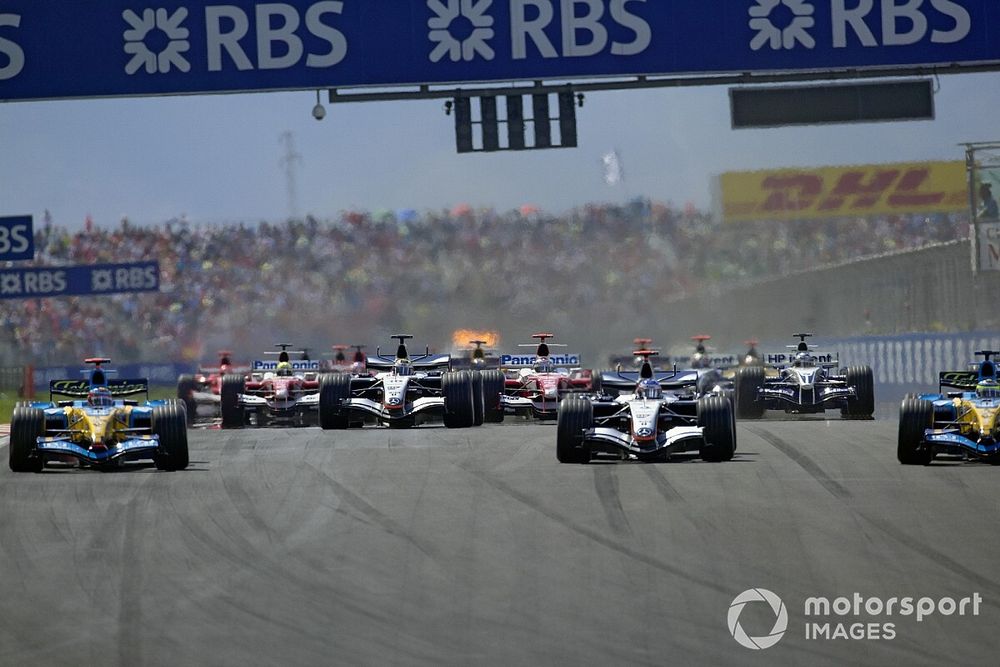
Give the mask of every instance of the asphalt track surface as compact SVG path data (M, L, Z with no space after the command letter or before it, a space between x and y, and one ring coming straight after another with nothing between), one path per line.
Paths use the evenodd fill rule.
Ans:
M1000 596L999 468L955 460L926 467L902 467L895 462L895 422L769 421L739 424L739 450L733 462L711 464L688 458L660 464L610 463L559 465L554 456L555 426L516 422L465 430L435 428L325 432L318 430L191 431L191 469L162 474L150 468L110 473L66 468L35 474L0 473L0 665L350 665L996 664L1000 640L995 624ZM872 596L983 597L979 616L886 617L833 617L830 622L894 622L895 640L805 639L804 599L848 595ZM737 645L726 626L729 605L740 592L756 586L776 592L788 606L788 630L777 646L756 652ZM739 622L750 635L767 635L776 618L766 603L746 606Z

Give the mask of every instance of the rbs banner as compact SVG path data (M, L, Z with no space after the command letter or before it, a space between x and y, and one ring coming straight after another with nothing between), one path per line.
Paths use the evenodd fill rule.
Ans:
M254 0L3 0L0 4L0 101L17 100L299 89L337 87L725 72L755 72L1000 62L1000 4L995 0L281 0L266 2Z
M967 212L969 207L966 171L964 161L908 163L725 173L718 179L724 220L732 222L764 220L801 220L889 214Z
M155 291L159 291L159 262L144 262L129 264L112 264L81 266L61 266L0 270L0 299L35 298L62 296L76 296Z

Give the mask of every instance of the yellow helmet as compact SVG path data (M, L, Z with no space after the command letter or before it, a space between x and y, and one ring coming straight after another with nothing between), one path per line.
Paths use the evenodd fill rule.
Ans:
M281 362L277 365L276 372L276 376L292 376L292 365L288 362Z

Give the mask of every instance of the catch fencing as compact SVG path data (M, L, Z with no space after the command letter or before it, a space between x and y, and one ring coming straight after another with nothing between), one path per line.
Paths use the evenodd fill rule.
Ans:
M796 331L812 331L826 338L899 334L913 331L942 332L1000 331L1000 272L973 273L969 241L957 241L784 276L760 282L710 289L694 296L669 301L671 333L704 332L716 334L716 342L724 347L737 346L751 336L764 340L784 340Z

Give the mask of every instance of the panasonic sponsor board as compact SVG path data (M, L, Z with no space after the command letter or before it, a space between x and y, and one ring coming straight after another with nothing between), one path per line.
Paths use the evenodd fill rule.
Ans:
M159 262L143 262L141 263L4 269L0 271L0 299L7 299L94 295L159 291Z
M535 364L537 360L537 355L520 355L504 354L500 356L500 366L505 367L531 366ZM581 356L578 354L557 354L547 357L553 364L560 367L578 367L581 363Z
M291 366L293 371L320 371L320 361L316 360L291 360L288 362ZM281 362L274 360L255 360L252 364L252 372L264 372L275 371Z
M0 7L0 100L13 100L179 94L184 93L397 85L635 75L782 71L993 62L1000 60L1000 4L993 0L869 0L847 3L842 0L760 0L740 2L693 0L319 0L192 2L181 0L44 0L5 0Z

